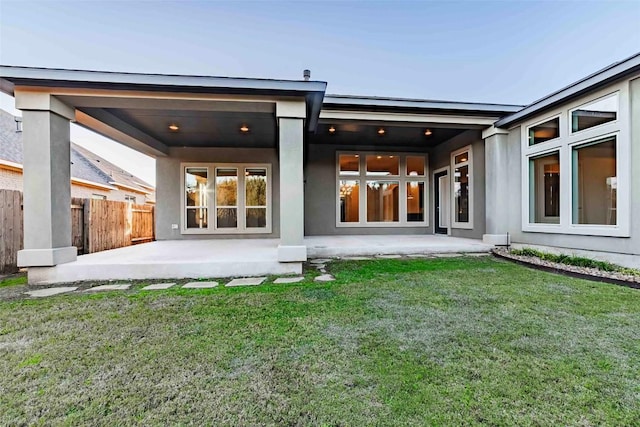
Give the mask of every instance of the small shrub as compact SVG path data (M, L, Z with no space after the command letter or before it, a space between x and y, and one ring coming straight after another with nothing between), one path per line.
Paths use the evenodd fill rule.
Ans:
M588 258L575 256L571 256L566 254L556 254L545 252L535 249L526 247L521 249L515 249L511 250L512 255L535 257L546 261L586 268L592 268L604 271L621 273L629 275L640 276L640 271L635 269L627 268L618 265L603 261L595 260Z

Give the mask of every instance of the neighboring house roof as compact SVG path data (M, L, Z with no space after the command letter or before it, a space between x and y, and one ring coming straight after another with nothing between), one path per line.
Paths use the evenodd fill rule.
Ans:
M85 148L72 143L73 152L74 150L94 167L98 169L106 178L109 184L119 187L132 190L141 193L149 194L153 192L154 187L137 177Z
M640 52L630 57L612 64L588 76L573 83L534 102L514 114L502 118L495 123L495 127L507 127L513 125L541 112L549 109L559 104L564 103L585 93L599 88L630 75L640 71Z
M71 143L70 159L71 163L71 178L95 184L110 189L123 188L140 193L149 194L154 191L154 187L119 167L90 151L74 143ZM0 108L0 161L8 162L21 166L23 162L22 132L17 132L16 117Z

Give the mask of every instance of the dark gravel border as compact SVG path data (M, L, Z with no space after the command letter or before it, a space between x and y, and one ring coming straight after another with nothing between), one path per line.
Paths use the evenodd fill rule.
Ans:
M512 255L504 249L500 250L493 249L491 252L495 257L507 260L515 263L521 265L539 270L564 275L571 277L593 281L614 284L636 289L640 289L640 282L635 279L625 280L617 277L613 277L606 272L599 270L597 275L588 273L591 269L583 268L581 273L567 267L575 267L559 263L555 263L545 260L543 264L539 262L529 261L527 257L523 257Z

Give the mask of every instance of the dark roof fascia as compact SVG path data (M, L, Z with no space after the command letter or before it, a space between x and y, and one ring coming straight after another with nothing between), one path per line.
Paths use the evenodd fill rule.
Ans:
M640 52L626 59L610 65L603 69L565 87L545 97L538 100L516 113L502 118L495 123L495 127L509 127L518 123L537 114L578 97L588 92L594 91L602 87L624 78L640 71Z
M323 105L323 109L337 109L355 111L375 111L398 112L433 112L454 114L475 115L492 115L501 116L521 110L525 106L519 105L463 102L432 100L427 100L400 98L393 98L365 96L339 95L325 95Z

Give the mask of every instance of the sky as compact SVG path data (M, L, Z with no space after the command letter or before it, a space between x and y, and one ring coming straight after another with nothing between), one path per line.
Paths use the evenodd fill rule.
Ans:
M313 80L328 81L327 93L402 97L460 101L527 104L604 67L640 51L640 1L475 1L459 2L411 1L281 2L109 1L51 1L37 2L0 0L0 64L114 71L292 79L302 79L302 69L310 69ZM150 182L155 182L154 164L151 159L73 125L71 139ZM0 96L0 108L12 110L12 98Z

